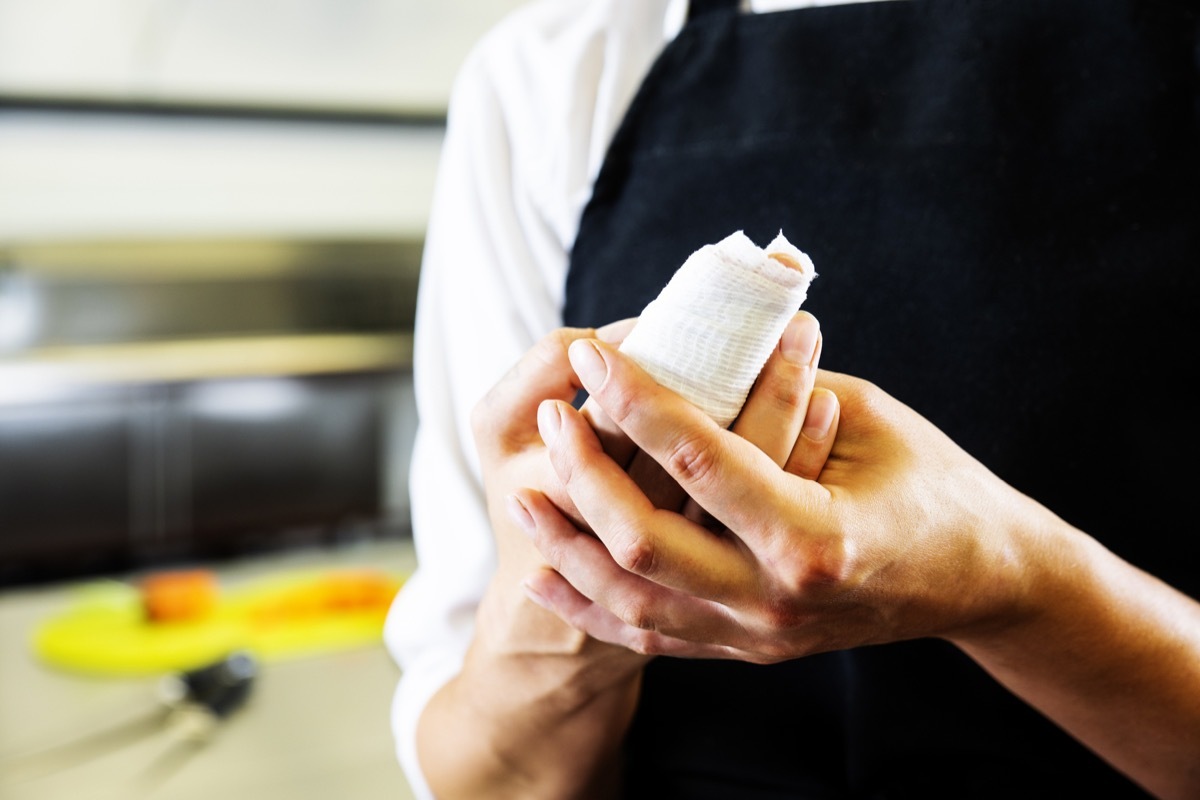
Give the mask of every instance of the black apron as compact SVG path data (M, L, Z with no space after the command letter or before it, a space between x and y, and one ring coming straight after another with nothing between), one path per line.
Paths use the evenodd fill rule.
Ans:
M823 324L823 367L867 378L918 410L999 475L1134 563L1198 597L1200 539L1183 503L1193 489L1198 438L1191 395L1177 383L1196 364L1200 245L1196 3L1147 0L908 0L739 16L729 2L695 2L688 24L656 61L616 135L582 219L567 278L564 320L569 325L595 325L639 313L691 251L741 228L762 246L780 230L813 257L819 274L805 304ZM953 646L935 639L812 656L772 667L660 658L650 664L627 749L627 797L1047 798L1144 796L1131 783L999 685Z

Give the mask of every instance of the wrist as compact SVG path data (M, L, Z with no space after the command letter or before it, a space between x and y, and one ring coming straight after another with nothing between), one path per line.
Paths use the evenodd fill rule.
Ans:
M460 734L452 747L434 748L429 737L421 757L427 771L434 769L447 796L532 799L566 797L585 798L615 796L613 781L619 774L620 745L635 712L642 673L625 659L614 670L611 658L596 658L588 646L577 653L556 653L510 648L495 649L478 636L468 652L462 670L436 699L441 711L431 716L451 724L442 728L469 732L470 743L464 746Z
M433 697L420 718L417 734L418 755L424 775L439 797L477 797L491 800L571 797L586 798L615 796L611 782L619 774L621 742L633 716L640 687L640 675L590 695L585 703L570 682L546 681L546 666L554 657L511 655L494 658L472 651L462 670Z
M968 652L1004 660L1006 652L1023 659L1031 648L1069 651L1076 636L1087 635L1088 619L1095 623L1098 613L1103 614L1107 564L1115 557L1101 544L1034 501L1021 495L1019 499L1019 513L1013 515L1006 529L993 574L996 602L972 624L946 637Z
M467 661L477 660L491 674L513 675L522 686L529 686L537 696L556 697L555 705L574 699L582 704L613 686L635 679L649 658L624 648L594 639L528 599L517 580L504 580L498 573L479 605L476 618L476 632ZM525 698L520 702L527 702L535 698Z
M944 633L944 638L961 647L971 644L999 643L1033 629L1057 611L1077 593L1083 577L1079 572L1080 562L1088 557L1086 545L1091 540L1040 504L1006 486L1010 494L980 518L987 521L977 540L986 543L977 550L977 566L966 583L971 591L962 593L964 605L960 623Z

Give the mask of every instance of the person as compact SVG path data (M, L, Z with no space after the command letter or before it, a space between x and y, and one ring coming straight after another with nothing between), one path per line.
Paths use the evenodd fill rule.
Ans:
M456 83L420 282L416 361L419 422L412 486L418 569L393 606L385 636L403 671L392 708L399 755L417 795L506 797L1194 797L1200 795L1200 617L1196 549L1183 512L1196 436L1179 358L1191 351L1200 248L1193 3L1122 0L892 0L838 4L653 0L556 0L523 7L479 43ZM811 398L803 381L754 435L717 429L656 387L591 330L636 315L688 253L739 228L761 243L781 228L814 258L819 274L805 307L820 320L822 370ZM588 389L594 421L611 443L616 423L641 450L629 464L610 460L568 400L577 383ZM803 447L806 475L787 470L796 429L838 408L831 451ZM670 511L677 487L715 519Z

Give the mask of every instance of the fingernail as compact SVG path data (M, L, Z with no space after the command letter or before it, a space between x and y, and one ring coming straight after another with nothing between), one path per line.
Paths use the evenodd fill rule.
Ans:
M555 401L545 401L540 404L537 415L537 421L539 432L543 441L547 446L551 446L558 435L561 428L560 412Z
M818 389L812 393L801 434L814 442L822 442L829 434L838 406L836 395L830 391Z
M578 340L571 345L568 351L569 360L573 368L585 387L591 391L602 385L607 374L607 364L596 348L591 342L584 340Z
M510 494L506 498L506 503L507 511L510 517L521 529L527 535L532 536L535 530L536 524L530 513L518 497Z
M781 349L784 356L791 363L802 365L810 364L814 358L820 335L820 327L815 317L803 312L792 319L785 330L781 342Z

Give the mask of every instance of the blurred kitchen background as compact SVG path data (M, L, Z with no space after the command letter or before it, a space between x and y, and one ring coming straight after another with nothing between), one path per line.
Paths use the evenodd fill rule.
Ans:
M407 488L409 450L416 423L411 378L412 327L421 251L452 81L471 44L521 0L0 0L0 797L24 800L71 798L401 798L412 797L394 755L387 711L399 672L379 641L349 648L326 636L320 648L264 662L247 705L200 742L129 720L164 718L157 673L114 667L106 674L90 674L76 657L49 657L37 638L74 609L105 615L147 575L198 568L216 574L225 592L296 574L331 575L324 606L312 606L313 592L290 612L291 645L302 645L307 612L327 631L350 599L336 569L378 568L402 580L413 568ZM126 659L194 627L189 647L207 642L206 617L159 629L136 611L118 630ZM118 645L102 637L87 656L113 660Z
M0 587L196 558L234 555L333 539L408 536L407 454L415 423L410 374L411 336L420 255L451 82L470 45L518 0L0 0Z

